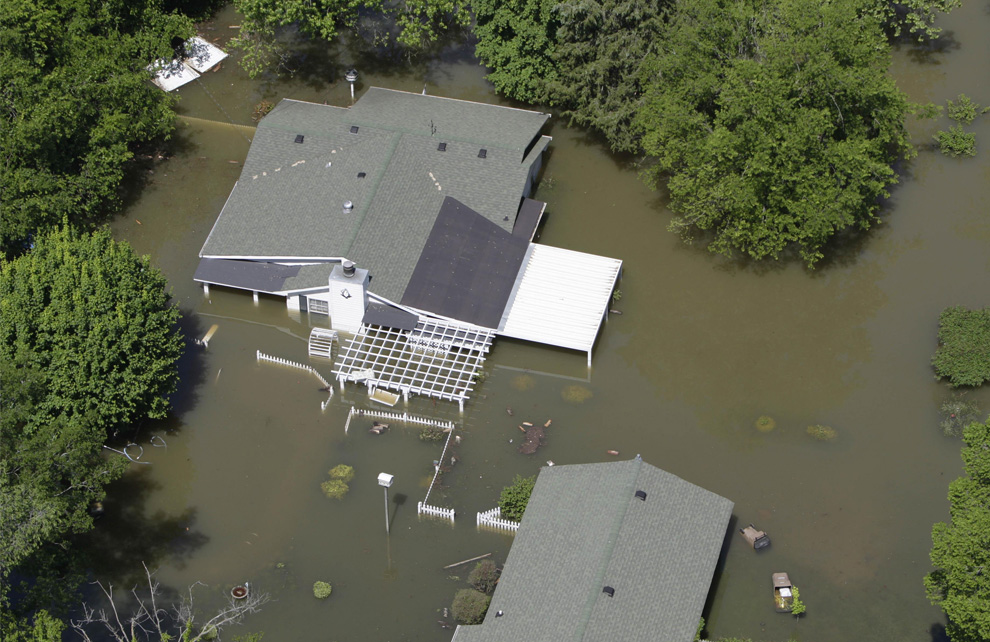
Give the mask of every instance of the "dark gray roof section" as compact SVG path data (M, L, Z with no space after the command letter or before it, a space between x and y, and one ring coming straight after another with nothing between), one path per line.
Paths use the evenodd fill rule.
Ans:
M348 109L284 99L259 125L239 179L200 252L200 257L261 260L322 261L348 258L370 269L375 278L373 292L396 302L402 295L446 196L453 196L505 230L511 231L531 170L550 140L538 133L549 116L522 110L373 88ZM447 142L446 152L437 152L438 134ZM345 215L343 202L352 201L354 210ZM486 159L477 157L481 146L487 149ZM305 136L302 144L294 143L297 135Z
M529 243L528 239L514 236L449 195L444 201L429 237L401 300L403 305L488 328L497 328Z
M299 273L301 266L291 266L262 262L233 260L201 259L193 278L195 281L241 289L270 293L282 291L285 282Z
M689 642L694 639L734 503L637 459L629 461L542 468L483 624L458 627L452 642L537 640L603 642L654 640L658 642ZM646 502L634 497L637 490L646 491ZM602 591L605 585L614 588L613 597Z
M391 328L399 330L408 331L415 329L419 320L418 315L413 314L396 307L379 303L371 303L366 310L363 320L363 323Z
M524 198L515 221L512 231L513 236L523 238L528 242L533 241L537 229L543 216L547 203L528 198Z

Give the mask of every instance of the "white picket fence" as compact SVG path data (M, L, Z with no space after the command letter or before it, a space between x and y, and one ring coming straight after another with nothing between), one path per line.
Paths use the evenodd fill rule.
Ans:
M317 370L310 366L278 357L272 356L257 350L257 360L269 362L306 371L312 374L327 388L331 388L331 385Z
M399 422L439 427L448 432L452 432L454 428L454 423L449 421L443 421L409 414L405 412L401 413L363 409L358 411L353 405L350 409L347 420L345 423L345 433L348 432L351 419L355 416L369 417L379 419L386 419Z
M418 502L417 508L419 516L424 514L449 519L452 523L455 518L455 510L437 507L429 505L424 502Z
M321 403L321 412L326 410L325 409L330 403L334 396L334 389L331 387L328 388L329 395L327 399Z
M520 524L521 523L501 518L500 507L495 508L484 512L477 513L477 526L487 526L495 529L506 530L514 532L518 530Z
M435 484L450 442L453 436L454 431L453 428L453 424L451 424L445 444L437 465L435 467L435 473L427 492L426 496L423 501L424 505L428 502L429 496Z

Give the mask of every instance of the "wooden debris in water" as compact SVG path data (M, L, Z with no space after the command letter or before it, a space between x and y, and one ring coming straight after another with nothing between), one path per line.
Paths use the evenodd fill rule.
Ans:
M521 425L517 427L519 428L519 430L523 432L526 432L526 428L525 428Z
M606 452L607 454L615 456L619 454L619 452L615 450L607 450Z
M509 416L513 416L514 414L514 412L512 408L510 407L506 407L506 411Z
M528 427L532 427L534 425L530 422L522 422L522 425L528 428Z
M373 434L379 435L386 431L389 427L388 424L378 422L374 422L372 427L368 431Z
M552 423L552 419L548 419L545 423L544 426L545 428L550 427L551 423Z
M465 564L485 558L490 557L492 553L489 552L485 554L442 567L444 570L459 566Z
M533 454L544 442L544 427L540 426L532 426L525 430L527 436L518 450L521 454Z

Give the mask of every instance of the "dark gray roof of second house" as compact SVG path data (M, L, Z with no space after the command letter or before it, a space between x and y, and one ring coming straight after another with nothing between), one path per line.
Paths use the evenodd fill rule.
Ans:
M542 468L483 624L458 627L452 642L566 641L571 642L620 642L625 641L690 642L694 639L734 503L637 459L629 461ZM634 496L639 489L647 494L644 502ZM612 596L602 591L607 585L615 590Z
M550 140L538 134L549 115L491 105L371 88L349 109L283 99L259 124L240 177L199 254L206 258L297 261L349 259L374 273L374 292L396 302L401 297L446 195L452 196L511 233L531 168ZM353 203L353 211L344 212L345 200ZM439 143L446 142L445 151L438 151Z

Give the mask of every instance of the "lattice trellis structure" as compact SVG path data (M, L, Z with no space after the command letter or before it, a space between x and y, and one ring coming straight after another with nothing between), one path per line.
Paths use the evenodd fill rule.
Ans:
M414 330L408 331L365 324L338 354L333 370L341 387L348 381L363 381L372 390L382 388L401 393L406 401L411 393L457 402L461 410L474 387L475 377L482 367L494 336L493 331L430 319L421 318Z

